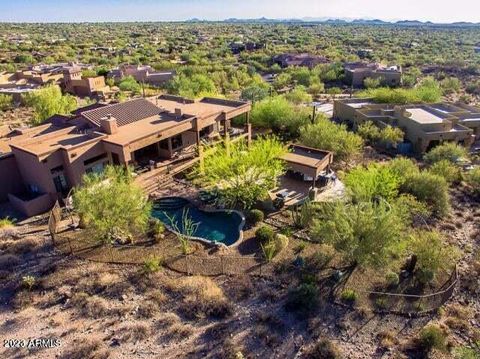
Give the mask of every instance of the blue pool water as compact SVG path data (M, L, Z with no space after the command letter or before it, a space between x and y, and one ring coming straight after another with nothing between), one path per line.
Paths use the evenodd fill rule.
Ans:
M171 219L177 224L179 228L183 233L182 222L182 218L184 210L188 210L188 215L195 223L199 223L193 237L198 237L213 242L220 242L228 246L233 244L240 238L240 226L244 220L238 212L230 211L207 212L199 209L193 205L186 199L179 197L165 197L154 202L152 212L152 216L160 220L167 225L171 227Z

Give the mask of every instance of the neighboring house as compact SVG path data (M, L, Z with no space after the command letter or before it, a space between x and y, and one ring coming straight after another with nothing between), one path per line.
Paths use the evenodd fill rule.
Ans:
M265 48L266 47L265 43L259 43L250 41L248 42L236 41L238 42L233 42L229 44L229 47L233 54L238 54L244 51L253 51Z
M401 84L402 71L399 66L392 66L388 67L375 63L354 62L354 63L344 63L345 81L348 85L355 87L363 87L365 79L370 78L380 78L382 85L393 86L397 86Z
M454 104L441 103L429 105L415 104L410 105L376 104L368 99L348 99L344 100L335 100L334 105L334 118L350 123L355 128L367 121L371 121L381 128L389 125L400 128L404 131L406 141L411 143L413 150L418 153L423 153L435 146L445 141L459 143L469 147L476 137L480 137L480 109L462 104Z
M109 87L105 83L105 79L103 76L85 77L82 76L82 69L79 67L74 65L69 67L64 68L63 73L63 81L62 85L64 89L64 91L75 95L81 97L86 97L84 96L92 97L96 96L100 97L99 94L103 94L109 92Z
M13 131L6 137L0 139L0 201L8 199L13 206L28 216L41 213L49 209L56 200L64 198L71 188L80 185L84 173L101 172L106 165L131 165L136 168L171 163L178 155L187 151L195 156L195 150L203 141L229 131L231 120L239 116L245 116L247 134L250 136L250 126L247 121L251 105L244 102L207 98L197 101L192 101L179 97L163 96L157 98L132 100L127 102L107 105L97 104L75 111L71 117L55 116L48 123L33 128Z
M175 75L175 71L155 71L152 67L147 65L143 66L137 65L122 65L117 68L110 71L107 75L108 78L112 78L116 82L121 81L124 77L131 76L138 82L146 83L150 85L159 87L163 85L167 82L171 80Z
M329 63L329 60L322 56L303 53L304 54L282 54L278 55L273 58L273 62L277 64L283 68L294 66L300 66L304 67L313 68L319 64Z

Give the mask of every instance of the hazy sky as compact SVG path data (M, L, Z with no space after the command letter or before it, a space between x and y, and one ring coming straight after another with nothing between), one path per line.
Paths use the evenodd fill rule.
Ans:
M448 22L463 21L480 22L480 0L399 0L395 1L375 0L295 0L291 1L275 0L129 0L0 0L0 21L56 22L61 21L75 22L92 21L140 21L183 20L193 18L216 20L233 17L240 18L256 18L260 17L277 18L326 17L365 18L377 18L389 20L408 19L428 20L438 22Z

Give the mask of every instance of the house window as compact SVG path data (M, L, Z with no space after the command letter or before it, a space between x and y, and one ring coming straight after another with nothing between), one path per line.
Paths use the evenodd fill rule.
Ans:
M170 149L169 148L168 141L168 139L165 139L159 142L159 144L160 148L166 150Z
M106 165L109 163L107 162L101 162L96 164L86 169L86 173L89 174L93 173L95 174L99 174L103 173L104 170Z
M94 163L103 159L107 158L107 154L105 153L100 155L99 155L89 159L85 161L84 162L84 166L88 166L90 164Z
M204 137L208 136L211 131L211 126L208 126L204 128L199 132L200 138L204 138Z
M59 166L52 169L51 170L52 177L56 191L56 192L61 193L65 196L68 192L69 188L67 180L63 172L63 166Z
M183 141L181 133L180 135L175 136L171 138L172 144L172 149L174 150L183 147Z

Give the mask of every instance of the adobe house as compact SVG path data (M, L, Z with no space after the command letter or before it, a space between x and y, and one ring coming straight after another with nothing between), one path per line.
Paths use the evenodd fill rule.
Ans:
M472 144L476 136L480 136L480 109L468 105L441 103L428 105L420 104L405 105L385 104L376 104L370 99L355 99L334 100L334 118L348 123L354 128L367 121L371 121L381 128L388 125L401 128L405 134L405 139L412 144L413 150L418 153L423 153L435 146L445 141L458 143L468 147Z
M401 68L398 66L392 66L388 67L375 63L370 63L357 62L353 63L344 63L345 81L348 85L355 87L363 87L365 79L369 78L376 79L380 79L381 85L393 86L397 86L401 84L402 72Z
M90 97L95 95L101 92L108 92L109 88L106 84L104 76L82 77L82 68L78 66L72 65L74 66L66 67L63 71L63 87L66 92L73 94L80 97Z
M13 206L29 217L46 211L58 200L62 200L72 188L81 184L84 173L101 172L105 166L110 164L134 167L139 173L168 164L172 164L179 155L187 150L197 156L195 149L212 139L227 135L231 129L231 120L240 116L246 123L244 135L250 138L251 130L249 121L250 104L243 102L209 98L193 101L177 97L163 96L157 98L147 99L135 99L127 102L107 105L98 104L75 111L71 117L56 116L47 123L30 129L14 131L0 141L0 201L8 199Z

